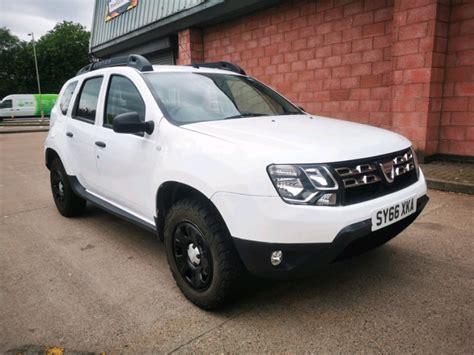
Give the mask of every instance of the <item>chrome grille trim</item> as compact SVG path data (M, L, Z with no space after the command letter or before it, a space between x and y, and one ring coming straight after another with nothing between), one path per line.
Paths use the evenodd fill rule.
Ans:
M376 175L365 175L355 178L349 178L343 179L344 187L347 188L357 187L357 186L370 184L378 182L382 179Z
M335 169L338 174L342 177L358 175L358 174L371 172L376 170L376 169L373 165L369 164L361 164L352 169L348 167L344 167Z
M381 161L375 157L373 162L362 164L358 164L354 166L347 166L339 167L334 169L342 181L345 188L352 188L376 183L384 180L390 184L393 183L396 177L403 175L415 169L415 164L413 155L410 149L402 154L394 157L393 156L386 161Z
M405 155L395 157L393 160L393 163L396 165L402 164L406 162L411 161L413 158L413 156L411 152L408 152L404 154Z

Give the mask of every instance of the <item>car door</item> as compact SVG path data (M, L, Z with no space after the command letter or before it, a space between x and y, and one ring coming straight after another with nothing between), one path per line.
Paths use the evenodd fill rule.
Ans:
M2 101L0 105L0 115L3 117L11 117L15 116L13 105L13 101L12 99L9 99Z
M98 129L97 140L103 142L103 146L97 149L100 191L101 196L110 202L150 223L154 223L153 218L154 214L156 186L152 186L153 175L156 165L158 154L156 140L156 134L131 134L117 133L113 131L113 120L119 114L129 112L137 112L142 121L158 120L160 116L159 110L153 107L154 101L145 84L141 78L131 78L123 75L113 74L109 78L105 99L102 125Z
M96 120L102 112L99 104L102 85L104 80L103 76L96 76L87 78L82 81L80 89L77 95L70 119L66 120L66 130L68 155L72 161L74 172L80 183L90 192L97 192L98 185L97 181L98 175L96 160L97 160L96 153L97 144L96 139L97 129Z
M36 103L35 96L31 95L27 95L29 96L21 96L17 98L16 103L16 115L20 117L30 117L35 116L36 110Z

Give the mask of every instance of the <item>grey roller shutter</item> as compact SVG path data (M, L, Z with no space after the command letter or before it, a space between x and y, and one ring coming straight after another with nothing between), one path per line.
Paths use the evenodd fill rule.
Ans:
M175 64L174 55L173 51L171 50L167 50L169 51L162 51L162 52L146 54L145 56L152 64L157 65L171 65Z

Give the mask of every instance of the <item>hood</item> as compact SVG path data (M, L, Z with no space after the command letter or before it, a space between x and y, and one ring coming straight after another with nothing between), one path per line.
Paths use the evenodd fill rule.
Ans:
M340 120L311 115L288 115L284 116L268 116L195 123L181 126L182 128L228 141L235 144L251 156L259 156L263 158L269 163L320 163L341 161L364 158L390 153L407 148L411 145L410 141L396 133L371 126Z

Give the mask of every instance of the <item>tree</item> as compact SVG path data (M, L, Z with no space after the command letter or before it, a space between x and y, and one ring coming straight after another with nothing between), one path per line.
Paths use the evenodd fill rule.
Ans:
M29 52L27 43L19 40L16 36L12 35L7 28L0 28L0 99L9 94L27 92L37 92L31 90L34 86L35 80L34 68L30 64L33 60L33 55Z
M41 37L37 44L37 50L38 62L43 92L58 93L65 81L76 75L78 70L90 62L89 47L89 43L90 33L80 24L65 21L56 25L53 30Z
M4 27L0 29L0 55L2 55L6 52L7 52L14 47L17 46L20 41L17 37L11 34L9 29L8 29Z
M65 21L58 24L50 31L39 39L36 45L38 64L42 90L43 93L58 93L65 81L74 76L79 69L90 62L89 47L90 34L83 25ZM31 41L21 41L6 28L0 28L0 99L9 94L26 94L37 93L36 75Z

